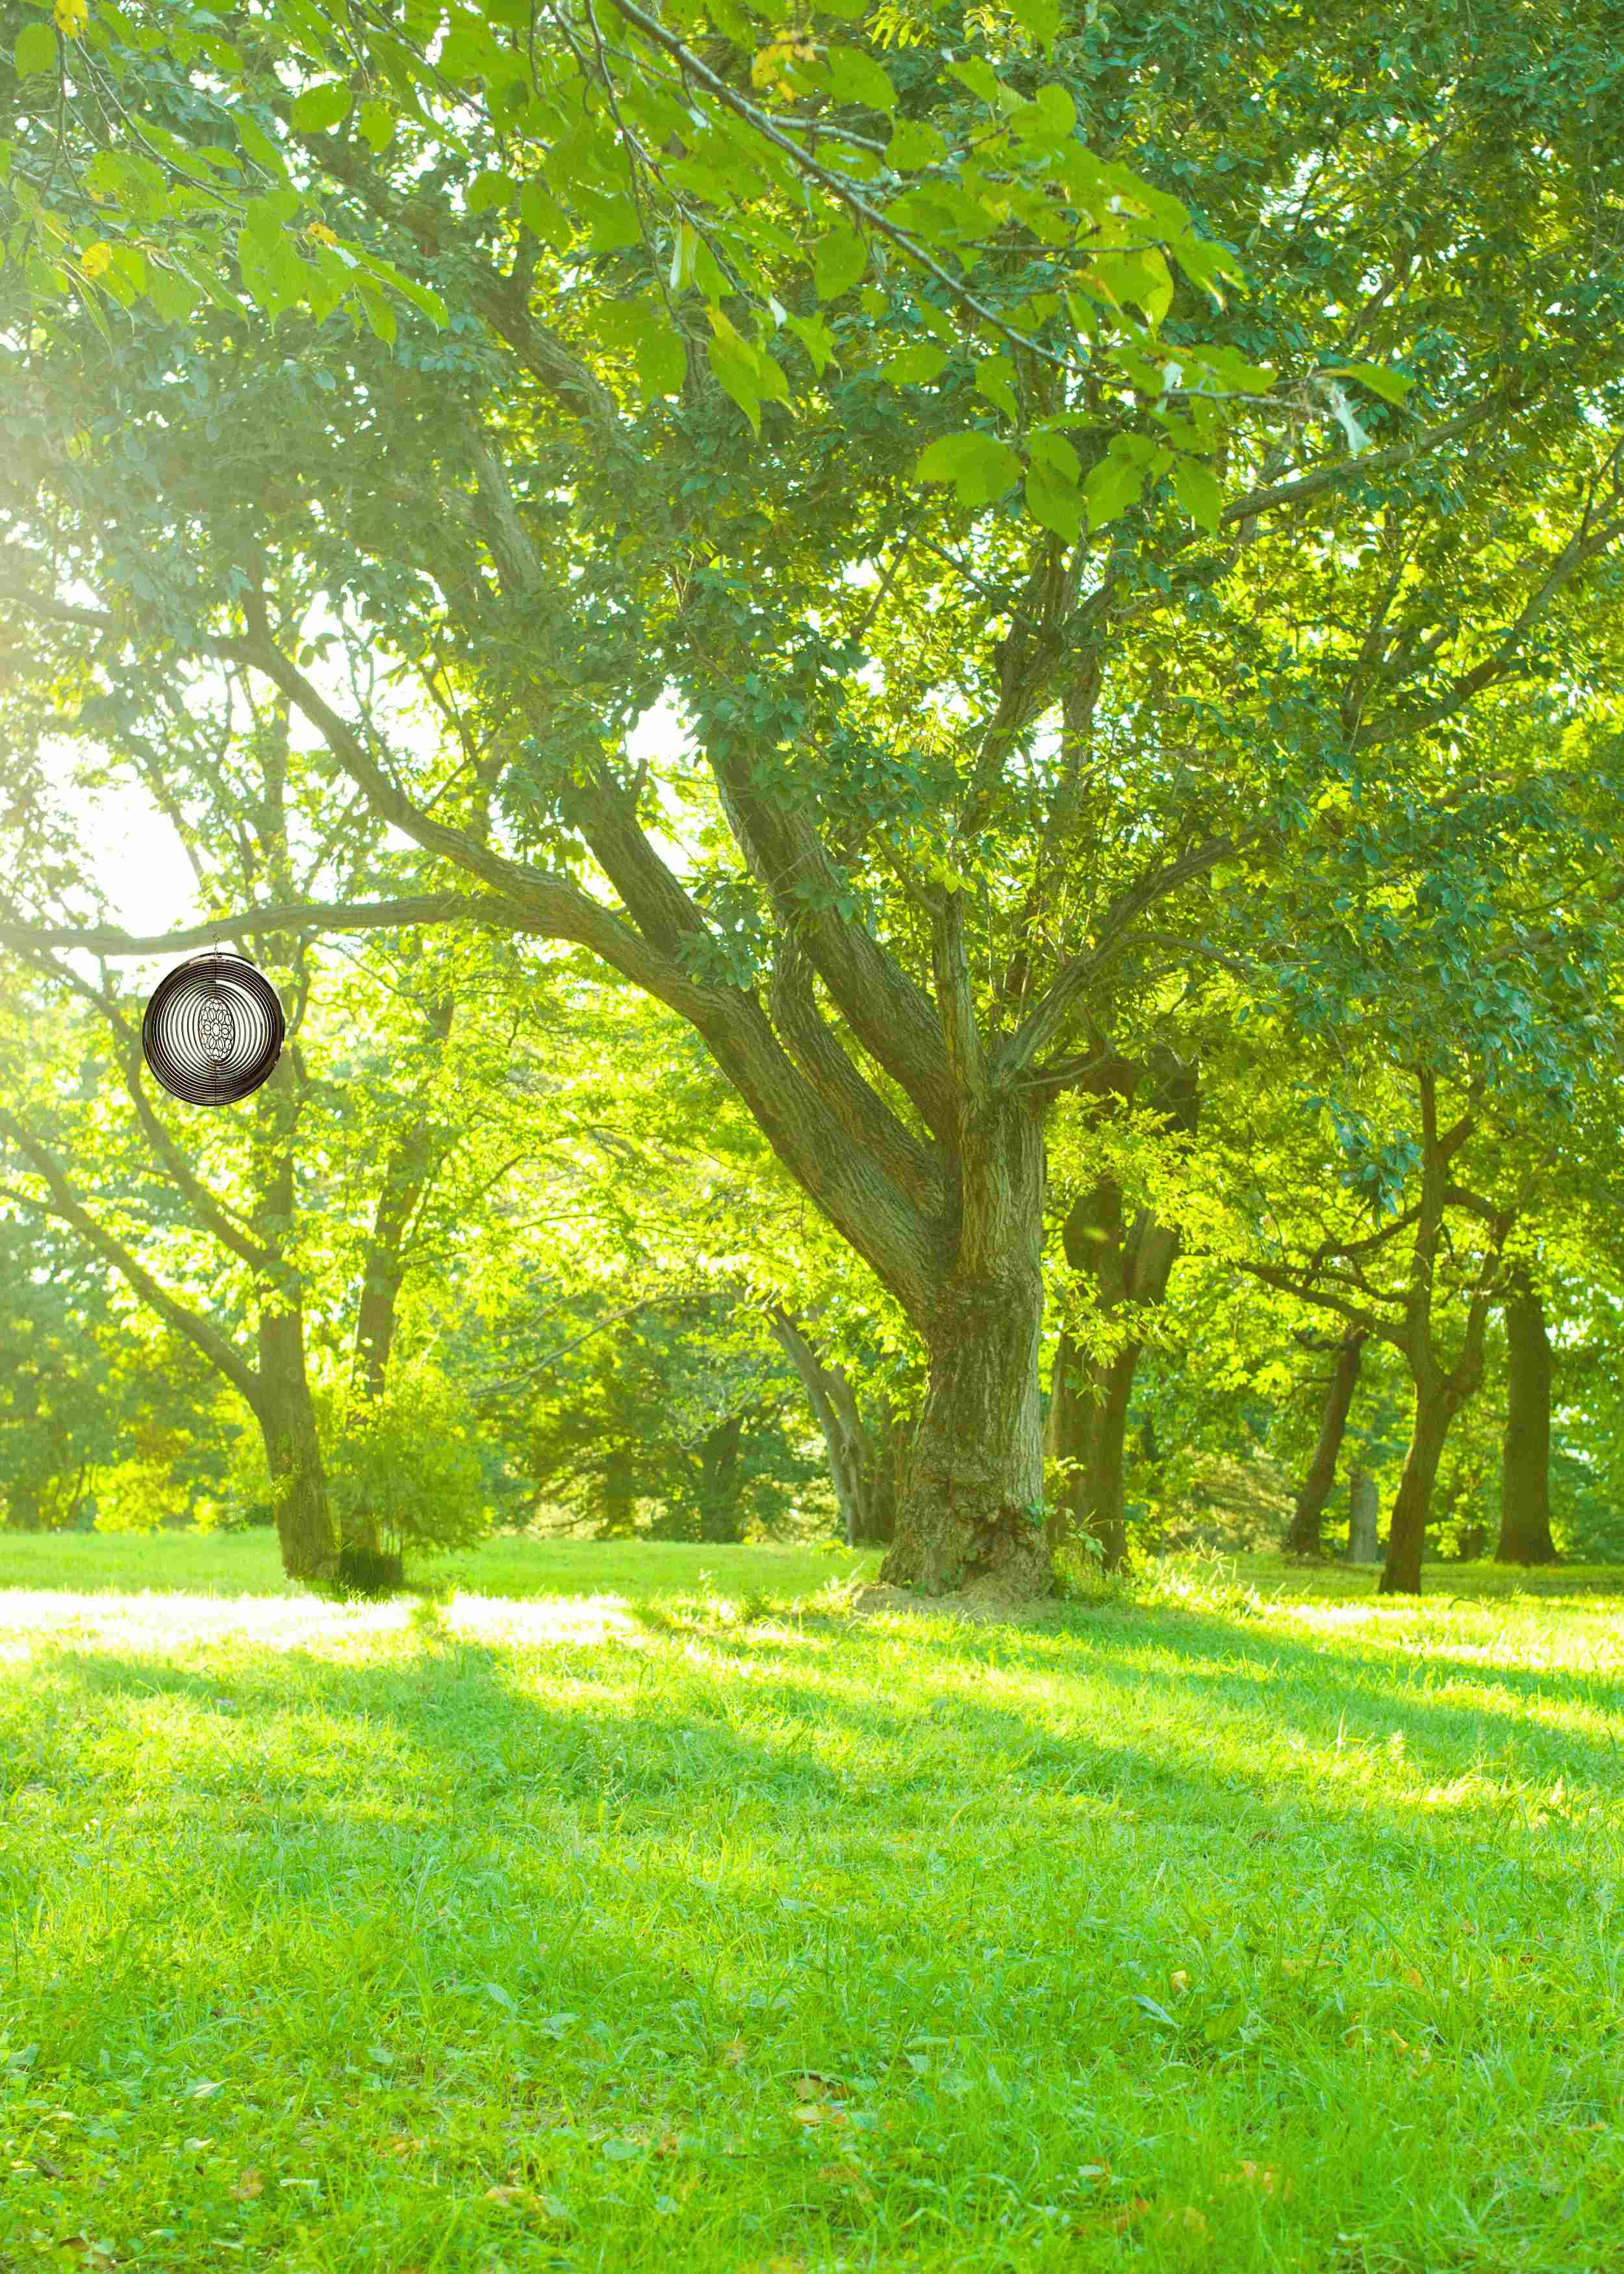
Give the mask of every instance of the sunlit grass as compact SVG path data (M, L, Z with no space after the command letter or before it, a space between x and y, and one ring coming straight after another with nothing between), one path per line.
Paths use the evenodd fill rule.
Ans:
M1617 1602L1464 1588L1407 1607L1349 1598L1276 1565L1162 1573L1154 1589L1033 1630L847 1618L816 1597L841 1561L786 1552L509 1547L553 1563L551 1585L352 1608L252 1588L233 1540L192 1567L219 1594L96 1594L83 1555L71 1597L0 1600L0 2265L320 2274L519 2274L519 2270L1154 2269L1605 2274L1624 2263L1624 1617Z

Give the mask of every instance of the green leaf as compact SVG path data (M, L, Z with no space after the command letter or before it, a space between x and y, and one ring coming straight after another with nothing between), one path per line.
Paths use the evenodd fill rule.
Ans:
M788 313L786 318L786 328L802 343L816 375L821 377L825 369L837 361L834 336L820 316L801 317Z
M567 216L537 177L524 182L519 201L520 215L526 228L556 252L562 252L569 245L572 231Z
M281 182L287 178L282 152L261 125L247 111L237 111L233 117L239 140L250 157Z
M1171 476L1174 491L1179 505L1199 527L1210 534L1217 532L1222 515L1222 490L1216 477L1207 464L1197 459L1181 456L1174 463Z
M948 74L956 79L990 107L998 108L1003 92L999 81L989 64L981 58L974 56L948 64Z
M1057 0L1005 0L1009 13L1045 48L1051 44L1061 28L1064 15Z
M367 280L360 279L357 288L369 327L386 344L394 345L397 335L397 324L394 308L385 293Z
M890 358L880 366L881 375L894 385L912 385L928 383L938 377L949 360L946 350L934 342L922 342L913 344Z
M935 128L920 121L900 120L892 130L886 154L891 165L898 170L916 169L941 163L948 155L945 138Z
M1048 466L1035 463L1027 471L1025 491L1027 505L1035 521L1071 543L1077 542L1081 534L1084 509L1082 494L1076 482L1058 477Z
M1327 375L1352 377L1388 403L1402 406L1416 381L1412 376L1367 363L1357 363L1345 365L1324 367Z
M297 97L292 107L291 123L299 132L329 132L346 117L353 102L350 88L341 80L328 80L308 88Z
M1020 475L1020 460L1012 448L997 437L979 430L941 437L923 451L914 470L915 481L952 481L959 503L972 507L989 502L1004 493Z
M1118 517L1142 495L1147 471L1142 460L1120 448L1118 437L1105 458L1093 468L1082 487L1091 530L1096 530Z
M896 108L897 92L884 70L870 56L857 48L837 44L827 49L825 60L831 89L838 100L853 102L889 113Z
M376 99L369 99L361 105L357 117L358 130L375 154L380 154L391 143L396 129L396 115L392 106Z
M819 298L827 301L837 297L853 287L863 275L868 259L866 245L855 231L840 225L828 233L814 247L814 277Z
M752 357L742 341L718 334L707 343L707 359L718 384L744 413L756 434L760 435L762 392Z
M1014 366L1010 356L1001 353L980 358L975 365L975 386L977 392L1003 410L1012 421L1019 424L1020 414L1013 388Z
M1076 450L1062 433L1045 428L1037 428L1029 436L1029 453L1034 463L1049 470L1055 478L1074 486L1081 480L1081 465Z
M56 72L58 56L57 37L49 22L32 22L17 34L13 49L15 69L19 79Z
M1074 101L1063 87L1045 85L1031 103L1023 105L1011 118L1011 130L1023 142L1059 144L1071 135L1077 124Z
M500 169L492 169L477 176L469 187L466 200L467 210L472 216L505 206L516 192L517 185L512 175Z

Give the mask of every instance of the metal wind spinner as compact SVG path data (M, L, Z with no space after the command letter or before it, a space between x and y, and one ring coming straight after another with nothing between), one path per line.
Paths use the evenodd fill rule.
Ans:
M194 1105L222 1105L244 1099L266 1081L277 1065L285 1035L285 1019L275 990L257 968L240 956L213 952L189 960L163 976L148 1002L142 1025L142 1052L155 1078L170 1095Z

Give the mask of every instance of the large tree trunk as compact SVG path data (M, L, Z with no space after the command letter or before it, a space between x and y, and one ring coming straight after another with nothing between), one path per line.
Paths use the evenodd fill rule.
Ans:
M914 1321L928 1350L928 1390L911 1449L894 1541L879 1575L883 1582L935 1596L959 1590L1008 1601L1041 1597L1052 1591L1051 1561L1042 1519L1042 1431L1038 1367L1043 1302L1041 1262L1044 1156L1037 1118L1019 1099L987 1102L963 1139L962 1216L955 1269L928 1314Z
M843 1538L848 1547L889 1542L894 1535L898 1472L892 1426L883 1420L871 1429L862 1414L853 1385L845 1367L823 1359L800 1321L781 1307L774 1307L771 1321L774 1336L793 1362L824 1440Z
M339 1547L329 1502L306 1366L302 1314L297 1307L262 1313L259 1329L259 1368L255 1405L273 1484L274 1512L284 1570L289 1577L303 1580L329 1580L336 1572Z
M1551 1563L1557 1559L1550 1525L1549 1465L1552 1382L1552 1359L1542 1303L1525 1270L1515 1272L1504 1308L1508 1359L1508 1396L1502 1449L1500 1531L1495 1554L1497 1562L1529 1565Z
M1332 1487L1350 1407L1359 1375L1365 1329L1354 1328L1341 1342L1327 1390L1318 1442L1297 1498L1285 1544L1289 1553L1316 1555L1321 1552L1321 1528L1323 1515Z
M1380 1593L1420 1593L1422 1561L1438 1468L1451 1423L1462 1400L1455 1391L1432 1381L1417 1382L1411 1440L1390 1516L1387 1553L1379 1587Z

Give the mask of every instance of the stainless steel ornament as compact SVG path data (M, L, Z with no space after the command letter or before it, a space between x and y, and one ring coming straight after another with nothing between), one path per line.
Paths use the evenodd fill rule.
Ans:
M229 1104L248 1096L267 1079L278 1062L285 1034L284 1014L274 989L259 970L241 956L212 952L177 967L161 981L148 1002L142 1025L142 1052L155 1078L169 1094L191 1104Z

